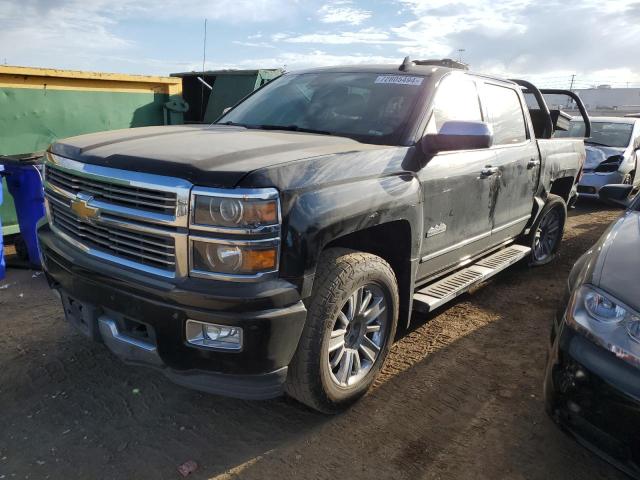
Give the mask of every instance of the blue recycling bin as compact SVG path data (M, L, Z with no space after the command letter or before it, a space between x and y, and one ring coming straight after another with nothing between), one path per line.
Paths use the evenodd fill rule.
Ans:
M2 219L0 215L0 280L4 279L6 270L4 256L3 240L2 227ZM3 196L2 181L4 169L3 165L0 164L0 207L3 202Z
M37 222L45 215L44 200L44 194L41 170L42 166L40 159L28 158L19 158L1 157L0 163L4 164L4 173L9 191L13 198L18 219L21 235L26 247L29 263L41 268L40 256L36 231Z

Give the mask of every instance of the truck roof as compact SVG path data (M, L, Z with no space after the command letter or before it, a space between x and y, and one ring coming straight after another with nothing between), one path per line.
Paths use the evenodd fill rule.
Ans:
M404 75L409 75L413 74L427 77L434 76L440 77L450 72L466 72L472 75L487 78L506 83L513 84L510 80L496 76L461 69L438 65L423 65L411 63L405 70L400 70L400 64L363 64L321 67L297 70L290 72L298 74L303 73L319 73L323 72L344 73L374 73Z

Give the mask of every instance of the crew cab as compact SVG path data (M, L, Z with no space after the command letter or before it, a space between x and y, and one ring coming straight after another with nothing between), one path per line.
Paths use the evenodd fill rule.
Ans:
M285 392L311 407L327 413L343 410L366 392L382 366L398 328L408 326L414 302L431 311L520 259L535 265L551 262L561 242L567 203L585 158L583 139L552 139L559 117L548 110L541 91L529 83L475 74L453 61L409 61L400 64L326 68L287 73L251 94L210 126L196 125L141 128L86 135L55 142L47 152L45 170L47 217L38 228L43 264L49 283L60 295L67 320L92 339L103 342L125 362L156 367L179 384L213 393L253 399L271 398ZM537 108L528 108L524 95L532 96Z

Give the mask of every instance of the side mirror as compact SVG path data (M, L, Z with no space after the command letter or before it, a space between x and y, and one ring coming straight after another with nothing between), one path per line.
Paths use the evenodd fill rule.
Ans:
M492 145L493 139L493 135L490 127L486 122L463 121L447 121L442 126L437 134L428 134L424 136L421 142L424 151L431 154L440 152L460 150L471 150L488 148Z
M222 113L223 115L227 113L230 109L231 110L232 107L227 107L223 109Z
M602 187L599 191L599 199L605 202L626 208L628 207L630 203L629 196L633 190L633 186L625 184L610 184Z

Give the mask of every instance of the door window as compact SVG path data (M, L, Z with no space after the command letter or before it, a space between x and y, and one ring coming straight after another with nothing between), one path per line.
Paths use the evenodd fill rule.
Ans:
M506 145L522 143L527 139L527 134L525 121L520 99L516 91L510 88L491 84L485 84L483 97L485 98L487 110L490 122L492 126L494 136L493 145Z
M482 121L482 117L477 89L474 81L468 77L454 74L444 79L438 88L435 99L433 114L427 128L427 133L437 133L445 122L450 121Z

